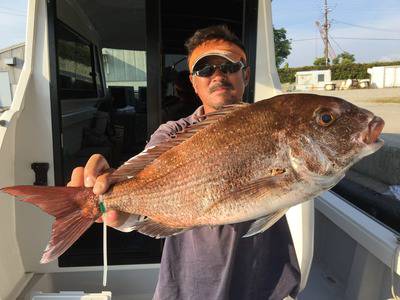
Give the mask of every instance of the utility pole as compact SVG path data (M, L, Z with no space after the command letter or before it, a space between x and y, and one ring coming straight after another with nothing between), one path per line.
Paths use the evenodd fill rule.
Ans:
M332 47L331 46L329 39L329 30L331 25L328 18L328 13L329 15L330 10L328 6L327 0L324 0L324 14L323 12L324 23L321 25L319 21L314 22L319 30L319 31L324 44L324 51L325 65L328 66L329 64L329 55L333 58L336 56Z
M327 0L324 0L324 21L323 28L324 36L323 34L324 47L324 51L325 63L327 67L329 64L329 38L328 33L330 26L330 24L328 20L328 16L329 10Z

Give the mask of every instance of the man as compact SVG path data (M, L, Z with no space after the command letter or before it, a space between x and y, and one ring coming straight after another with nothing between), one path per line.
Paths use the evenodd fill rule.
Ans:
M264 299L284 299L287 295L296 296L300 281L300 274L286 218L283 218L265 232L248 238L242 238L252 222L212 227L201 227L166 239L161 264L159 279L153 299L172 299L176 300L199 299L203 300L218 299L249 299L253 300ZM185 44L188 51L188 61L191 82L196 93L203 103L191 116L161 125L153 135L146 147L158 145L187 126L196 122L196 116L215 111L225 105L241 102L244 91L249 79L249 72L245 49L239 39L224 26L214 26L197 31ZM92 186L96 194L104 193L110 185L107 174L101 173L109 167L104 158L99 155L93 155L84 168L76 168L73 172L70 186L78 186L84 184L88 187ZM134 223L136 219L125 214L113 211L108 213L106 221L108 225L124 231L129 231L129 223Z

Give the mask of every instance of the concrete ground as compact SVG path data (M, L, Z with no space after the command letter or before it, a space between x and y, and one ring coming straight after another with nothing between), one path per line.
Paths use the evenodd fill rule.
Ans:
M388 190L389 185L400 185L400 88L387 88L383 89L360 89L346 90L324 91L307 91L303 93L308 93L331 96L342 98L356 105L371 111L385 120L385 126L381 136L385 143L384 147L377 152L365 158L355 165L346 175L348 179L368 186L372 189L381 193Z
M385 127L383 130L384 133L400 134L400 92L400 88L385 88L383 89L360 89L346 90L324 91L308 91L303 93L309 93L332 96L342 98L356 105L364 108L372 112L385 120ZM400 141L400 135L399 136L399 143Z

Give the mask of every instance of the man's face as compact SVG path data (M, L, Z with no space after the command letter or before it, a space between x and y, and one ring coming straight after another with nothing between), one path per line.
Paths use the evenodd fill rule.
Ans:
M218 67L210 77L190 76L190 79L193 85L195 91L201 100L204 106L205 113L209 113L218 109L224 105L237 103L242 101L242 97L249 78L249 72L248 68L229 74L224 74ZM208 56L198 62L200 68L201 67L207 64L212 65L219 65L229 61L224 58L217 56Z

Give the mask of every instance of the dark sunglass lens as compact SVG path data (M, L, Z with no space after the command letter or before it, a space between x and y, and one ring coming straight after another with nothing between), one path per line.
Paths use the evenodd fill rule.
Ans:
M199 70L197 71L198 75L202 77L206 77L210 76L214 73L215 69L215 66L207 65L205 66Z
M227 63L221 64L220 68L223 73L234 73L240 70L241 66L240 62L236 62L238 63Z

